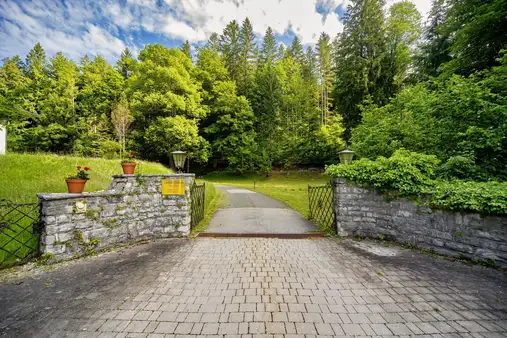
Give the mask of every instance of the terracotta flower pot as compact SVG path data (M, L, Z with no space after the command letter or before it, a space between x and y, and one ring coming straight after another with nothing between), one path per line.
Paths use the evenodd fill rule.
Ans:
M133 175L135 170L136 164L137 163L131 162L123 162L125 163L121 163L123 169L123 173L126 175Z
M66 179L68 190L69 193L82 193L84 189L85 183L86 185L87 180L81 179Z

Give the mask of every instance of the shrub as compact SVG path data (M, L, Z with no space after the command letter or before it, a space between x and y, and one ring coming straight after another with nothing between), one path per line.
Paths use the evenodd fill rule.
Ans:
M437 166L439 162L436 156L420 154L404 150L398 150L389 158L379 157L374 161L364 158L349 165L338 164L327 167L326 172L333 177L343 177L360 184L371 186L383 192L396 191L405 196L418 194L426 191L435 184L433 180Z
M436 171L438 167L438 161L435 156L420 154L404 150L398 150L390 158L380 157L373 161L364 158L347 165L337 165L329 166L326 171L331 177L342 177L361 185L373 187L382 192L394 193L401 196L424 197L424 202L430 206L442 209L471 211L486 214L496 214L503 215L507 214L507 182L467 182L458 180L446 181L435 179ZM447 169L448 176L463 175L470 172L471 162L464 158L456 157L452 160L445 163L443 167Z
M475 163L474 159L466 156L457 155L451 157L444 163L439 167L437 171L440 177L447 179L474 179L477 175L478 169Z
M488 214L507 214L507 182L465 182L456 180L448 182L439 182L433 191L429 203L430 205L438 208L454 210L465 210Z

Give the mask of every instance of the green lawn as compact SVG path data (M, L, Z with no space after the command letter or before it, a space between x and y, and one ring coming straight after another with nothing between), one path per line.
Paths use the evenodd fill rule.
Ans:
M123 173L119 160L108 160L96 158L86 158L66 156L60 156L49 154L19 154L11 153L4 155L0 155L0 199L6 199L15 203L31 203L37 201L36 193L47 192L51 193L67 191L65 180L66 176L74 173L77 165L91 167L90 180L86 183L85 191L95 191L107 189L112 180L111 175ZM142 174L159 174L168 173L172 171L159 163L139 162L135 173Z
M291 207L299 212L307 218L309 213L308 196L308 185L319 185L326 184L330 179L326 174L320 174L313 176L306 173L302 174L293 173L288 176L285 174L274 173L272 176L268 177L257 175L236 176L224 174L211 174L204 177L205 181L227 185L242 187L260 192L273 197L286 203Z
M37 203L36 194L42 192L66 192L67 188L65 181L66 176L73 173L77 165L91 167L90 178L86 185L85 191L94 191L107 189L112 180L111 176L122 172L120 160L107 160L95 158L85 158L44 154L14 154L0 155L0 200L5 199L14 203ZM38 247L38 235L32 233L32 219L23 215L27 214L36 219L38 215L38 208L30 205L26 206L18 206L16 210L11 207L0 205L0 222L9 225L0 231L0 266L10 265L26 258ZM171 170L157 163L139 162L135 173L145 174L168 173ZM15 252L15 256L10 255Z

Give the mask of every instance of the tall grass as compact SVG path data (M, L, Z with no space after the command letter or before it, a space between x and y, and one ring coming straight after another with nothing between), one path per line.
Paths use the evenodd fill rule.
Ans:
M107 189L112 180L111 175L116 174L122 174L122 169L119 160L108 160L97 158L87 158L67 156L61 156L50 154L21 154L12 153L0 156L0 199L6 199L15 203L29 203L37 201L36 193L46 193L67 192L65 177L75 173L77 165L91 167L90 180L86 183L85 191L97 191ZM171 173L169 169L158 163L139 162L135 173L144 174L158 174Z

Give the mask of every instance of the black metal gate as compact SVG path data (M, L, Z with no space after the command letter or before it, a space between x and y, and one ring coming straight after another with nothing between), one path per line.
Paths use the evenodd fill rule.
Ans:
M199 185L194 181L190 191L191 193L191 228L198 224L204 217L205 203L205 182Z
M39 205L35 203L29 204L15 204L4 201L0 201L0 267L6 267L22 263L39 254L39 240L41 231L40 226L40 210Z
M331 181L328 184L320 186L308 186L309 206L309 219L313 221L323 228L327 228L334 229L334 221L335 221L333 209L334 194L333 193L333 187Z

